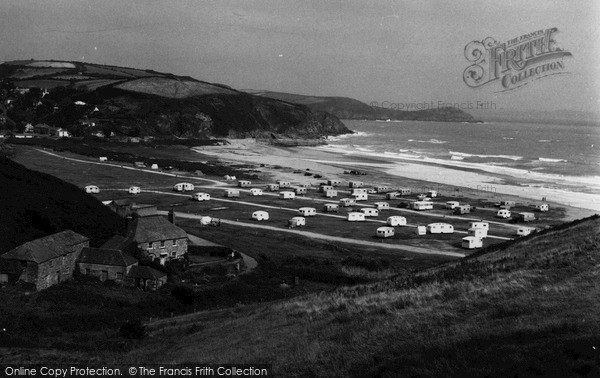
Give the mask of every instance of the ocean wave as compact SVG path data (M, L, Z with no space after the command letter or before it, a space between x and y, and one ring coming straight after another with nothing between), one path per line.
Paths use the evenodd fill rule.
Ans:
M441 140L436 139L422 140L408 139L408 142L428 143L437 144L444 144L449 142Z
M331 141L337 141L345 139L352 137L364 137L374 135L376 134L374 134L361 131L352 130L350 130L354 132L351 134L343 134L335 136L327 136L326 140Z
M539 156L538 161L545 162L567 162L567 160L565 159L563 159L547 158L540 157Z
M449 151L450 155L452 156L451 159L454 156L462 157L463 159L466 158L470 157L489 158L498 158L503 159L518 160L522 160L523 158L522 156L510 155L494 155L472 154L466 153L451 151ZM453 159L456 160L458 159Z

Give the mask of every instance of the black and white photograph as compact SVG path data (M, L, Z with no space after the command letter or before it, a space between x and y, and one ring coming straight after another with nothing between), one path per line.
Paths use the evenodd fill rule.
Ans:
M306 377L600 377L600 2L557 0L496 1L388 0L0 0L0 376L13 377Z

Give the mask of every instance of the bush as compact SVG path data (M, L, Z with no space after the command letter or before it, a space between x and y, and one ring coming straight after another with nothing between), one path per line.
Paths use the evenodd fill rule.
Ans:
M145 336L146 332L146 328L140 320L127 320L120 328L119 333L121 337L129 339L137 339L137 340L141 339Z

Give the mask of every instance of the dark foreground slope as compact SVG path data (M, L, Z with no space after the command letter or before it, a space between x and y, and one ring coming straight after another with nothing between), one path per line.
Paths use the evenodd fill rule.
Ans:
M342 288L328 293L315 294L275 304L209 312L158 321L149 324L150 335L138 348L125 357L126 362L154 360L163 363L187 362L252 363L271 363L281 376L302 375L343 376L405 376L414 375L437 376L549 376L600 375L600 245L600 219L596 217L531 236L451 265L375 284Z
M0 157L0 255L23 243L37 238L68 229L72 230L90 238L90 245L97 246L123 230L124 220L111 211L93 196L85 193L82 189L50 175L28 169L4 157Z
M428 121L453 122L477 122L471 115L457 108L451 107L437 107L438 104L432 103L430 108L423 110L415 110L407 111L398 109L399 104L385 103L380 106L371 106L355 99L344 97L328 97L310 96L278 92L266 91L251 91L256 95L280 100L303 105L316 112L326 112L332 114L341 119L370 120L405 120Z
M225 85L206 82L187 77L153 71L80 62L48 61L31 60L6 62L0 65L0 78L3 82L0 92L2 102L7 99L10 104L7 114L7 122L19 129L27 123L35 124L39 122L68 129L77 135L89 132L130 136L193 137L197 138L220 137L276 136L310 138L348 133L348 129L334 116L321 111L311 111L308 107L279 100L256 96L236 90ZM17 88L34 88L30 93L22 93ZM47 88L48 94L35 88Z

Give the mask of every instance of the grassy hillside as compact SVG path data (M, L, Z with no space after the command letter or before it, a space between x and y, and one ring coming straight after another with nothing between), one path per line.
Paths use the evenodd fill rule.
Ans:
M386 107L378 107L372 106L351 98L343 97L326 97L310 96L278 92L266 91L249 91L256 95L280 100L298 104L305 105L313 111L318 111L330 113L341 119L376 120L407 120L430 121L469 122L475 122L475 119L469 114L459 109L449 107L410 111L404 111L393 108L399 104L390 104Z
M149 324L150 336L140 347L124 358L128 362L152 359L161 362L271 363L281 376L310 375L335 376L400 376L415 375L438 376L519 376L542 375L547 376L600 375L600 284L600 217L595 217L537 234L450 265L374 284L347 287L262 306L240 307L157 321Z
M28 169L0 155L0 192L2 196L0 203L0 255L27 241L68 229L72 230L90 238L91 246L97 246L123 230L124 220L111 211L93 196L85 193L82 189L50 175Z
M8 61L0 66L0 102L9 101L8 120L22 129L26 123L36 124L40 122L67 129L77 136L93 133L100 131L105 135L115 134L119 136L148 136L200 138L217 137L248 137L252 136L317 138L326 135L336 135L350 132L334 115L312 110L305 106L253 95L236 90L221 84L210 83L187 77L153 71L78 62L42 61ZM33 88L29 93L22 93L17 88ZM42 92L39 88L49 89L49 93Z

